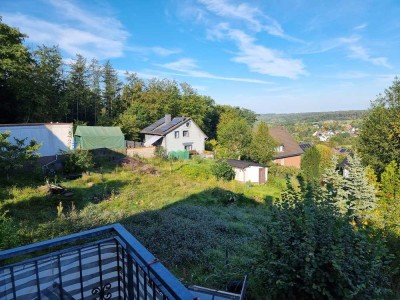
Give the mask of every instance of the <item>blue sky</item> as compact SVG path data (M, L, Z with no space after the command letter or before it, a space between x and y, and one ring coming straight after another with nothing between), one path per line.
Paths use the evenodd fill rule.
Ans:
M15 27L28 34L27 44L31 47L40 44L59 46L67 62L78 53L90 59L94 57L102 61L110 59L114 67L122 74L126 71L138 73L139 77L146 79L154 77L175 79L189 83L201 93L213 97L217 103L242 106L260 113L278 113L359 109L367 109L372 100L393 82L394 77L400 73L400 2L396 0L375 1L329 0L254 0L245 2L232 0L154 0L76 1L54 0L3 0L0 10L4 22Z

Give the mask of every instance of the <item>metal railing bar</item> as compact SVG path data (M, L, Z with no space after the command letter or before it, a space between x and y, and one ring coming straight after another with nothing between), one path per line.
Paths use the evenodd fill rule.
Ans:
M129 254L127 257L127 261L128 267L127 265L128 271L128 299L134 299L133 294L133 263L132 258Z
M36 260L35 263L35 267L36 283L38 296L38 300L41 300L40 289L40 281L39 277L38 264Z
M118 284L118 298L121 299L121 289L120 268L120 262L119 245L117 239L115 242L117 258L117 268Z
M84 299L84 294L83 279L82 262L82 258L81 249L78 250L79 262L79 272L80 278L81 294L81 299Z
M245 275L242 288L240 296L240 298L238 299L243 300L245 297L246 290L247 280L247 274L245 274Z
M60 295L60 299L63 299L63 295L62 280L61 263L60 255L57 255L58 266L59 280L60 281L59 284Z
M173 297L174 298L191 299L192 295L182 283L160 263L156 263L147 267L150 269L152 275L156 277L160 282L162 286L160 288L165 294L170 295L169 298ZM142 263L146 264L146 263L154 260L156 258L136 239L120 224L115 224L115 228L119 235L126 245L128 254L133 253L140 259Z
M144 271L143 278L143 282L144 282L143 286L144 292L143 290L144 294L144 299L147 299L147 295L148 291L147 290L148 286L147 281L147 275Z
M98 261L99 273L100 287L100 291L103 287L103 282L102 265L102 261L100 245L99 243L98 248L98 259L99 257Z
M135 262L136 272L136 294L138 300L140 296L140 268L138 262Z
M20 255L35 252L42 250L46 250L54 247L59 246L80 240L101 235L103 234L115 232L115 225L106 226L66 236L57 238L19 247L6 250L0 252L0 261L3 260Z
M124 295L124 299L126 299L126 280L125 282L126 277L125 262L125 250L123 250L122 252L121 250L122 256L122 265L123 277Z
M15 281L14 274L14 268L12 265L10 268L11 275L12 287L13 296L15 300L17 298L16 293Z
M75 251L81 249L81 250L95 246L99 244L110 242L115 240L115 238L111 237L113 238L108 238L96 241L91 242L83 245L75 246L65 249L39 256L18 262L2 267L0 267L0 271L4 269L8 268L12 266L14 267L31 263L34 263L35 261L48 259L49 258L53 258L57 255L60 254L64 254ZM0 253L0 261L1 259L1 251Z

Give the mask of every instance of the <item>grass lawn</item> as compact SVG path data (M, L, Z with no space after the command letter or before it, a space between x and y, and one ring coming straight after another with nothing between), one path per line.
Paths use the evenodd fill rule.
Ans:
M285 183L284 178L270 176L268 183L260 186L244 184L233 181L228 182L218 181L210 174L210 167L213 161L201 160L178 161L171 163L155 159L146 162L145 167L105 167L75 180L57 182L73 192L73 196L66 198L48 193L43 179L38 181L31 178L19 179L0 188L0 216L10 217L13 236L7 237L5 233L0 245L4 248L26 244L112 223L120 222L179 278L186 284L195 284L218 288L223 288L228 281L242 279L246 272L250 274L250 285L256 291L257 281L251 274L256 263L261 246L261 238L264 225L268 221L265 212L269 204L279 197Z

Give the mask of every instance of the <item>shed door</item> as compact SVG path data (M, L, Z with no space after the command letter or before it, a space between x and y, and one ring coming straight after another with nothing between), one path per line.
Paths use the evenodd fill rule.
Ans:
M259 181L260 185L261 183L265 183L265 168L259 168Z

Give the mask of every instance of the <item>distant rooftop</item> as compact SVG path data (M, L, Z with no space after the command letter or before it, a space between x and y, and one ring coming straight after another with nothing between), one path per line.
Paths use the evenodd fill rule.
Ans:
M304 150L300 147L287 130L286 128L280 126L278 127L273 127L269 129L270 134L276 141L282 145L283 145L283 151L278 153L274 156L274 159L284 158L289 157L296 156L304 154Z

